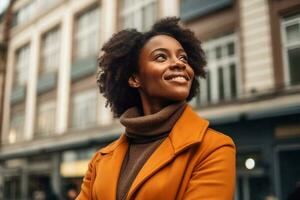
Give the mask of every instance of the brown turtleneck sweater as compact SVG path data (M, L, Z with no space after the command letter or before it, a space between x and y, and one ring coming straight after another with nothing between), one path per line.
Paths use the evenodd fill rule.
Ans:
M118 182L117 191L117 195L116 193L117 200L125 200L130 187L138 173L150 156L163 141L168 135L175 123L178 119L182 113L186 105L185 101L174 104L170 105L164 108L160 111L154 114L142 116L142 112L135 107L129 109L121 116L120 121L126 128L126 136L128 137L129 145L126 155L123 161Z

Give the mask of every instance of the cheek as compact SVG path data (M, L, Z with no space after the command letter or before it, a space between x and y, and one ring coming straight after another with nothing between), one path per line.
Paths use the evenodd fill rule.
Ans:
M147 84L149 84L153 85L153 86L160 81L161 81L162 74L163 72L156 66L149 65L146 70L141 71L141 82L144 86L148 87L151 86Z
M188 72L192 80L193 78L194 80L194 76L195 76L193 68L189 66L188 68Z

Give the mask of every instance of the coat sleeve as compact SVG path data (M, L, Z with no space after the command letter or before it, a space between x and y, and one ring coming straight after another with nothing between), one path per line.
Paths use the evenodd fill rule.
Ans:
M97 152L93 157L91 161L90 161L88 165L88 169L83 179L83 182L81 186L81 190L79 194L76 199L77 200L92 200L92 188L94 180L95 174L95 163L98 159L98 156L99 152Z
M204 146L204 158L198 161L198 163L196 164L183 199L186 200L232 200L234 196L235 180L236 179L235 172L235 167L236 153L235 146L230 137L222 135L222 137L216 140L209 138Z

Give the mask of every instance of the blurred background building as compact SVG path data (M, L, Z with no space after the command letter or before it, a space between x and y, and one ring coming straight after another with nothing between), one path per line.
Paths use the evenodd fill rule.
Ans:
M118 137L123 129L105 105L105 99L99 94L96 84L97 57L101 46L114 33L122 29L134 27L141 31L147 30L156 20L166 16L180 16L184 25L192 29L202 42L208 60L207 79L201 81L201 93L191 103L201 116L210 120L212 127L229 135L234 139L237 147L237 175L236 200L262 200L273 197L284 200L300 183L300 15L300 0L123 0L0 0L0 126L1 130L0 157L0 199L10 200L25 199L33 199L42 191L63 196L68 188L79 187L89 161L96 150Z

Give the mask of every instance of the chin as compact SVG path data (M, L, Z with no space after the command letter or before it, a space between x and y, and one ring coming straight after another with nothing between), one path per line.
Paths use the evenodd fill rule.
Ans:
M173 94L169 96L169 99L175 101L182 101L186 100L189 94L188 92L179 92L181 93L175 92L177 93L173 93Z

